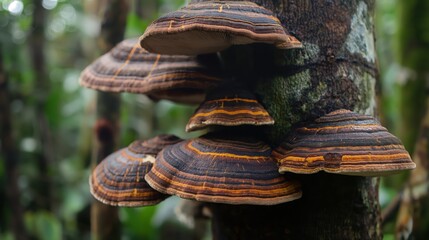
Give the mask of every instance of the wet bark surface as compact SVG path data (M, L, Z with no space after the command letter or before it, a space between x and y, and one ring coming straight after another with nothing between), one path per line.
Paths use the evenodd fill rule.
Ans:
M257 3L273 11L286 29L303 43L303 49L281 50L262 44L254 45L244 50L235 47L222 54L225 62L237 66L233 72L237 78L246 79L276 122L274 126L260 128L260 135L274 146L280 143L291 127L296 123L312 120L336 109L344 108L371 115L375 115L375 85L377 73L374 45L373 20L374 0L310 1L253 0ZM378 178L354 177L320 173L312 175L294 175L303 182L303 199L271 207L248 206L211 205L213 217L213 234L215 239L381 239L380 220L380 209L378 201ZM247 60L247 66L237 62L238 57L230 51L244 52L254 60Z

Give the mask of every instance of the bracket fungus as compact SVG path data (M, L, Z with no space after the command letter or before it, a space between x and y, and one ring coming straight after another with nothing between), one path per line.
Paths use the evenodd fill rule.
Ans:
M100 57L82 71L79 82L82 86L97 90L109 92L125 92L145 94L154 99L167 99L175 102L192 104L199 103L204 99L206 90L214 87L222 81L219 73L220 65L219 59L215 54L198 56L162 55L150 53L140 47L137 39L128 39L121 42L117 45L109 52Z
M234 204L273 205L295 200L301 197L300 182L288 179L285 175L279 174L277 164L270 156L272 148L263 142L251 137L239 136L223 133L211 133L195 139L188 140L166 147L158 154L156 162L145 178L151 187L163 193L176 195L182 198L208 202Z
M212 125L232 126L247 125L270 125L274 124L274 120L259 102L256 97L251 91L235 86L231 87L230 84L224 84L219 87L214 89L208 93L205 100L197 109L186 126L186 132L202 129Z
M366 176L378 176L415 168L415 165L399 139L392 135L371 116L363 115L342 109L332 112L315 120L314 122L301 127L295 128L281 145L273 151L273 158L279 161L280 166L278 170L282 173L289 172L305 174L310 174L322 171L347 175Z
M109 205L116 206L134 207L152 205L159 203L168 196L161 193L151 188L144 179L145 174L152 168L157 153L166 146L180 142L181 139L173 135L160 135L156 137L145 141L136 140L127 147L114 152L101 162L93 171L89 179L90 189L91 194L99 201Z
M263 43L272 44L281 49L299 48L303 46L295 37L288 33L271 11L250 1L205 1L207 2L192 3L174 12L169 13L154 21L146 30L141 39L141 46L151 52L163 54L174 54L193 55L216 52L223 50L233 45L237 45L255 43Z

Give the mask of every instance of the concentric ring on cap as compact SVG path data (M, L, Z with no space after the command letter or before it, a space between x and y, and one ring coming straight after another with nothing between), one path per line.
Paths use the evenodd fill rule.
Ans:
M186 130L187 132L206 128L213 125L228 126L253 125L257 126L262 125L270 125L274 124L274 120L259 102L254 94L246 89L229 86L226 84L220 88L216 88L207 94L206 100L202 102L188 122L186 126Z
M99 201L109 205L117 206L134 207L152 205L159 203L168 196L161 193L151 188L144 179L147 172L151 169L154 162L156 154L165 146L179 142L182 140L172 135L161 135L146 141L136 140L127 147L114 152L101 162L93 171L89 180L91 194Z
M352 112L348 110L341 109L330 113L317 119L312 123L293 129L286 139L279 147L274 150L272 155L274 159L278 160L280 164L279 168L281 173L289 172L307 174L323 171L347 175L368 176L379 176L415 168L415 164L412 161L408 153L398 138L391 134L372 117Z
M216 55L192 56L165 55L153 54L148 52L140 47L137 39L128 39L121 42L110 51L99 58L82 71L79 82L82 86L101 91L112 92L125 92L145 94L154 99L165 99L181 103L200 103L204 98L207 90L214 87L222 81L219 60Z
M298 48L303 46L295 37L288 33L271 11L249 1L204 1L206 2L190 3L184 7L174 12L169 13L154 21L146 30L141 39L141 46L151 52L165 54L172 54L195 55L220 51L225 49L232 45L248 44L253 43L265 43L272 44L281 49Z
M222 136L217 133L206 135L202 137L185 141L166 147L158 154L156 162L151 170L145 177L146 181L155 189L163 193L176 195L183 198L192 199L200 201L234 204L272 205L290 201L301 198L300 182L289 179L285 176L278 173L277 163L270 157L271 149L267 144L251 137L230 137Z

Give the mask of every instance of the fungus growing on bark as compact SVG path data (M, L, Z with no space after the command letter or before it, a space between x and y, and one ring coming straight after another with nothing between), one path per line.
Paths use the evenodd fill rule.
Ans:
M342 109L332 112L317 119L312 123L293 129L284 142L277 148L273 152L272 157L279 161L281 173L289 172L305 174L310 174L322 171L347 175L368 176L379 176L415 168L415 165L399 139L392 135L371 116L363 115Z
M165 54L172 54L195 55L199 54L217 52L225 49L232 45L248 44L253 43L263 43L272 44L281 49L299 48L303 45L293 36L288 33L271 11L260 6L252 2L244 1L205 1L207 2L192 3L174 12L169 13L161 17L152 23L146 30L141 39L141 46L151 52Z
M256 97L253 93L246 89L228 84L222 84L221 86L214 89L208 93L205 100L198 108L190 119L186 127L187 132L202 129L214 125L228 126L251 125L270 125L274 124L274 120L265 109L258 101Z
M151 187L163 193L175 195L187 199L209 202L233 204L274 205L294 200L301 197L300 183L295 180L290 180L285 176L278 173L278 167L275 161L270 157L271 149L267 144L252 137L240 136L229 133L211 133L196 139L188 140L166 147L158 154L156 162L145 178Z
M221 82L219 60L216 55L186 56L153 54L148 52L140 47L137 39L128 39L123 41L116 46L109 52L97 59L92 64L85 68L80 77L80 84L85 87L108 92L125 92L145 94L154 99L165 99L181 103L188 103L192 104L199 103L204 99L206 90L214 87Z
M101 162L93 171L89 180L91 193L96 199L105 204L116 206L134 207L152 205L159 203L168 196L161 193L151 188L144 179L147 172L151 169L157 154L160 150L166 146L180 142L181 139L173 135L160 135L156 137L145 141L136 140L127 147L114 152Z

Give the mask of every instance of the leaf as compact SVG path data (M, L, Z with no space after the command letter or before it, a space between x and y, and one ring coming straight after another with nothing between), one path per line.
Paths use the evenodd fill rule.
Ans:
M25 223L27 228L30 233L38 239L45 240L53 240L62 239L62 230L60 222L55 217L52 213L44 211L39 211L37 212L27 212L25 215Z
M145 239L157 239L158 230L154 227L152 223L152 219L154 215L156 210L156 206L148 206L150 207L132 208L120 208L120 216L124 229L123 228L124 233L132 238Z
M127 25L126 27L125 36L130 37L134 37L142 35L144 31L149 24L149 21L140 19L135 13L129 13L127 17Z

